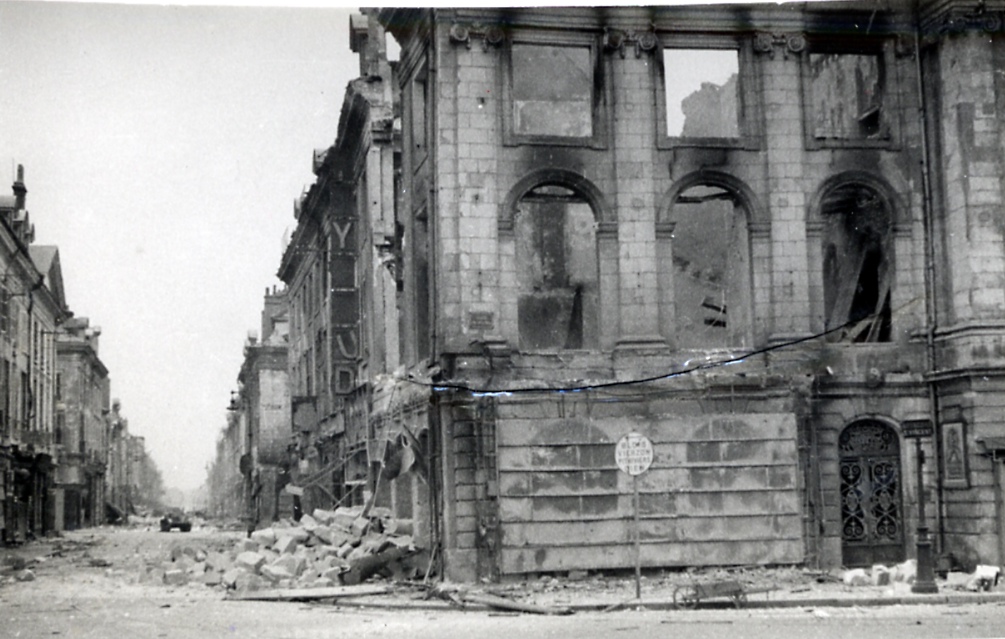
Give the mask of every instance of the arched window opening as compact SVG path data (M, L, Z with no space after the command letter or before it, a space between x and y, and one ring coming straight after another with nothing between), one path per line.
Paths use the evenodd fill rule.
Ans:
M679 347L699 349L749 346L751 330L750 323L751 292L749 238L746 212L733 192L718 185L700 184L685 189L673 203L672 218L675 222L672 239L673 255L673 296L676 342Z
M871 188L858 184L849 184L834 189L826 194L822 202L821 212L824 222L824 295L826 330L849 325L831 335L831 340L854 342L885 342L891 339L890 296L893 276L892 259L892 217L884 200Z
M587 200L578 192L566 186L547 184L530 189L518 202L514 217L514 229L516 237L516 265L519 289L518 318L521 350L552 350L592 348L596 346L598 333L598 292L599 286L595 215Z

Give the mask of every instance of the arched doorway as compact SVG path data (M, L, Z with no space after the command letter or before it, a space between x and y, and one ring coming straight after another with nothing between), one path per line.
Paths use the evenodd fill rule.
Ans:
M877 420L862 420L849 425L840 435L838 445L839 452L842 534L842 561L845 566L864 566L879 563L896 563L904 560L903 514L901 482L902 477L899 436L893 428Z

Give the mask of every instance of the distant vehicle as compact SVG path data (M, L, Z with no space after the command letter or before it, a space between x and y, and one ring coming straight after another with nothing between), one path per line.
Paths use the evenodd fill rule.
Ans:
M192 524L188 517L181 510L172 510L165 514L160 521L160 532L170 532L173 528L177 528L182 532L190 532Z

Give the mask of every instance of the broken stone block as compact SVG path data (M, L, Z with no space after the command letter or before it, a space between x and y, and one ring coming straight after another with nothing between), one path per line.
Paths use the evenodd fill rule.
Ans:
M346 531L336 527L330 526L319 526L314 533L315 537L325 544L333 546L340 546L344 543L351 540L351 535Z
M36 577L33 571L29 569L24 569L14 574L15 579L20 582L29 582L34 581Z
M370 521L367 518L359 517L353 521L349 529L351 533L359 537L361 537L365 535L369 528Z
M292 536L280 535L271 548L281 554L292 553L296 550L298 543Z
M204 584L208 586L216 586L221 584L223 580L223 576L219 572L211 571L202 575L199 580Z
M291 576L299 576L306 568L306 560L302 557L298 557L289 554L285 554L269 565L273 567L279 567L285 570Z
M238 546L240 552L257 552L261 546L253 539L249 539L245 538L247 539L242 539Z
M206 563L208 569L221 572L228 570L233 566L233 560L227 554L216 552L207 554Z
M382 529L385 534L403 536L412 536L414 527L411 519L403 519L389 518L382 521Z
M253 573L257 573L266 562L266 558L261 553L245 551L238 555L235 564L238 566L246 569Z
M891 570L891 576L892 580L911 584L915 582L917 571L917 563L915 559L910 559L894 566Z
M178 586L185 585L188 581L188 576L184 571L176 569L164 571L163 580L164 585Z
M256 574L245 572L241 572L237 577L234 588L240 592L247 592L262 589L268 583L261 577Z
M337 555L339 558L344 559L350 555L354 549L354 547L351 542L347 541L338 549Z
M335 513L332 511L320 509L315 509L312 514L315 520L324 525L329 525L335 520Z
M316 529L319 524L315 518L308 514L304 514L299 521L300 525L306 532L311 533Z
M864 586L869 585L871 581L865 570L860 568L845 571L842 579L843 583L848 586Z
M268 565L261 568L261 576L275 584L284 579L290 579L293 575L282 566Z
M275 543L278 535L272 527L258 530L252 532L250 539L254 541L261 546L270 546Z
M974 576L979 579L990 581L992 587L997 586L999 582L1001 574L1001 569L999 566L987 565L979 565L975 567Z
M871 567L871 575L872 585L877 586L885 586L891 584L891 578L889 569L884 565L878 564Z
M346 530L350 530L355 520L360 517L363 510L359 508L343 507L339 507L333 514L331 525L337 526Z
M341 566L336 566L326 570L321 573L321 578L336 583L340 580L340 576L345 572L347 572L348 568Z
M243 574L247 574L244 570L235 567L224 572L221 576L222 583L229 588L235 588L238 578Z
M285 534L295 539L299 543L304 543L309 539L310 535L303 527L294 527L284 531L284 535Z

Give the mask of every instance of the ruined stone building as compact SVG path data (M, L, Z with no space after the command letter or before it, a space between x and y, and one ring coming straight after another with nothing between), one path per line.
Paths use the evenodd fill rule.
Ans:
M247 420L248 452L250 456L247 475L250 486L250 501L251 515L255 521L271 522L279 518L280 489L287 483L285 476L288 466L287 448L290 442L290 392L287 366L288 336L285 291L266 291L262 320L261 340L250 336L244 350L244 361L238 378L239 390L238 403Z
M63 322L56 338L57 368L54 440L59 453L55 479L55 530L71 530L105 523L106 501L111 504L112 491L109 486L109 456L112 442L109 426L109 415L111 408L108 370L101 360L98 351L101 328L91 326L88 318L70 318Z
M53 530L56 522L56 502L54 498L54 469L58 459L54 434L56 363L55 330L58 324L71 315L65 304L58 253L55 248L35 245L35 231L26 207L26 189L23 167L18 166L12 196L0 196L0 350L0 543L19 543Z
M208 475L209 513L218 518L244 521L247 526L265 525L291 513L290 505L283 502L288 495L280 492L288 483L291 411L288 372L288 308L286 291L266 288L261 319L261 333L250 332L244 347L244 359L237 378L237 390L233 392L228 410L227 424L217 441L216 454Z
M127 519L129 515L137 513L137 506L143 503L141 486L144 473L144 460L147 455L145 448L145 438L131 433L129 429L129 420L124 416L121 403L118 399L113 399L106 417L107 457L107 466L105 476L105 491L106 515L114 521Z
M368 11L350 25L362 75L347 90L335 145L315 155L317 180L297 203L297 226L279 268L290 302L291 486L304 507L375 504L414 519L419 544L435 549L445 575L460 580L578 569L620 569L634 565L633 479L617 467L614 445L632 431L651 440L655 459L638 481L642 566L650 567L770 564L865 565L911 558L919 537L916 441L920 441L927 525L937 553L968 563L1005 562L1002 459L1005 454L1005 249L1001 219L1005 153L1005 4L931 0L914 10L883 2L603 8L387 9ZM401 46L398 61L386 62L385 33Z

